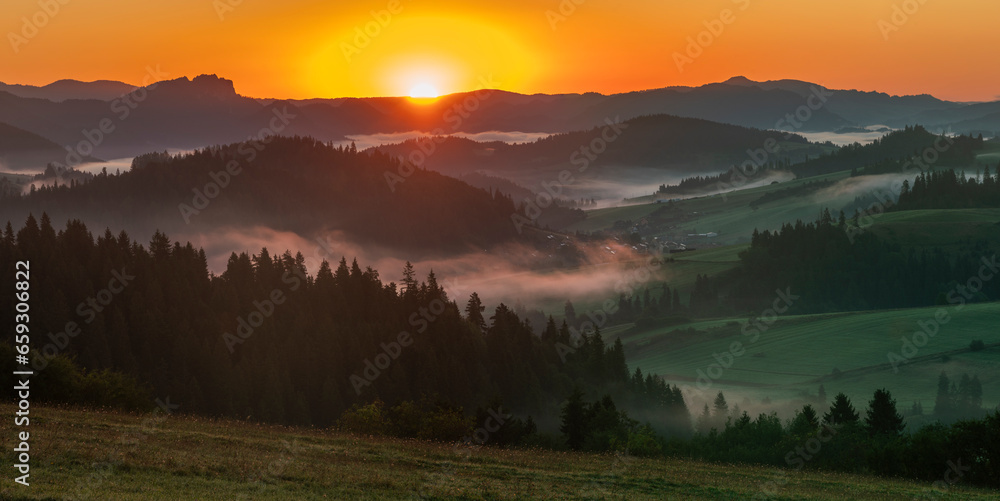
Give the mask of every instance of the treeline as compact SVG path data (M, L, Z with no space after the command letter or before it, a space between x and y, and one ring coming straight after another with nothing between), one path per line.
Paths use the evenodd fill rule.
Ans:
M432 271L420 282L408 265L399 282L383 282L377 270L342 260L333 268L325 260L309 275L303 254L233 253L222 275L208 273L205 251L173 241L158 231L146 246L133 241L125 231L116 235L107 230L95 239L83 223L73 220L57 233L46 213L38 220L31 216L16 233L8 222L0 243L0 274L13 278L15 261L30 260L32 366L42 375L54 374L67 358L86 374L111 370L148 386L148 394L180 404L182 411L279 423L329 426L351 405L379 400L391 406L426 395L465 409L474 409L494 399L518 413L555 417L559 403L576 385L593 396L611 394L626 409L666 429L670 417L663 407L655 376L642 389L634 386L619 342L607 348L597 332L574 338L564 326L537 337L526 322L504 304L487 313L475 293L463 307L448 297ZM13 311L13 294L0 297L1 311ZM3 384L7 396L13 384Z
M752 418L745 412L726 417L725 400L719 393L725 425L713 424L709 431L701 431L689 442L673 442L669 447L676 453L701 460L772 465L797 471L804 469L834 470L872 475L904 477L930 482L952 480L989 487L1000 488L1000 412L995 411L980 419L967 419L948 425L937 423L925 426L913 433L904 433L904 419L889 391L881 389L874 393L862 415L845 394L838 394L827 412L807 404L785 423L773 413ZM788 480L787 473L781 471L764 489L778 492ZM954 464L960 464L961 468L946 476Z
M733 272L702 286L705 295L703 304L719 304L717 312L735 312L753 310L760 306L760 297L774 297L774 290L810 291L790 305L797 313L916 307L996 300L1000 295L1000 284L986 279L974 289L965 286L967 280L978 275L985 262L989 263L998 251L994 243L985 240L971 241L959 252L945 252L937 248L925 249L904 248L860 229L859 214L848 220L843 213L835 220L828 210L823 210L815 223L786 223L777 231L753 232L750 248L740 253L741 265ZM918 175L912 187L904 180L897 203L878 204L887 211L934 209L1000 207L1000 181L986 169L980 179L959 174L952 170L934 171Z
M865 166L864 174L900 172L908 162L912 163L919 161L925 164L933 164L954 166L974 164L976 156L975 151L983 148L983 137L961 136L949 137L933 134L920 125L915 125L891 132L867 145L856 143L844 146L837 150L792 166L791 170L798 178L802 178L855 169L860 165ZM930 158L924 159L925 153Z
M942 372L939 377L937 394L933 411L934 416L943 422L952 422L975 414L981 411L983 394L982 385L977 374L970 377L965 372L957 382L951 382L946 373Z
M890 211L897 211L927 209L988 208L1000 207L1000 164L998 164L998 175L992 175L987 166L981 176L966 177L964 172L958 173L951 169L920 173L914 180L912 188L908 180L904 180L899 196L898 202L885 210Z
M110 227L148 235L155 229L190 232L193 227L210 233L221 227L239 228L265 226L276 230L310 234L333 229L344 231L356 241L402 247L414 253L424 250L465 251L470 247L485 248L517 237L509 216L517 210L511 197L498 192L489 193L438 173L402 165L400 160L378 151L363 154L352 147L335 146L306 137L272 137L267 140L209 147L189 153L171 156L161 153L140 156L131 170L119 174L104 172L85 182L76 180L53 187L43 187L27 195L0 199L0 220L23 221L29 213L47 212L56 222L78 217L100 227Z
M741 265L729 275L716 279L715 284L727 294L721 304L733 311L755 311L761 307L761 298L774 298L777 289L799 297L790 306L797 313L916 307L984 301L1000 297L1000 283L985 280L980 289L971 291L963 287L967 279L976 276L983 265L983 258L988 259L998 251L987 242L975 242L968 251L952 254L936 249L904 249L898 244L886 242L870 232L848 232L848 223L842 217L836 222L824 211L824 216L815 223L784 224L779 231L753 232L750 248L740 253Z
M779 161L767 162L754 169L752 173L746 173L738 172L739 167L735 166L715 176L695 176L682 179L678 184L674 185L661 184L655 194L691 194L720 189L731 189L731 185L738 184L735 180L740 179L762 177L761 174L768 171L781 170L786 170L791 167L791 160L786 158Z

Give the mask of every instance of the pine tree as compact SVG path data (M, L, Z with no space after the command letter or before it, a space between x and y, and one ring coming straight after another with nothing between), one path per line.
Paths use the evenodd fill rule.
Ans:
M939 376L937 393L935 401L934 414L940 418L949 416L955 411L950 391L950 382L945 372L942 371Z
M465 308L466 316L467 320L475 326L482 332L485 332L486 328L486 323L483 314L485 307L476 292L472 292Z
M561 423L560 430L563 434L568 447L573 450L580 450L584 443L587 433L587 410L582 391L576 386L568 399L563 405L561 415Z
M629 373L623 346L620 337L616 337L613 347L608 352L608 360L609 376L614 380L623 382L628 381Z
M875 391L872 400L870 400L865 421L866 427L871 435L880 436L897 436L902 432L905 427L903 416L897 410L895 400L891 398L891 393L885 389L880 389Z
M564 312L565 320L571 325L577 325L577 319L575 309L571 301L567 300L564 305Z
M851 424L859 422L859 416L847 396L843 393L839 393L834 397L834 402L829 411L823 417L823 422L833 425Z
M797 437L802 437L807 436L816 432L819 426L818 416L814 409L810 404L805 404L801 410L796 412L796 415L790 427L790 432Z
M542 339L547 342L555 342L558 336L558 331L553 316L550 315L548 318L545 329L542 334Z
M403 275L403 279L402 281L404 297L412 298L416 298L418 290L418 284L415 278L415 272L412 264L408 261L404 264Z
M696 430L702 434L708 434L714 426L709 405L706 403L703 408L702 412L699 416L696 422Z
M720 391L715 398L713 404L713 412L712 417L714 426L721 430L725 426L729 411L728 405L722 392Z
M570 331L569 326L565 318L560 327L558 337L558 341L564 345L568 345L571 340L571 335Z

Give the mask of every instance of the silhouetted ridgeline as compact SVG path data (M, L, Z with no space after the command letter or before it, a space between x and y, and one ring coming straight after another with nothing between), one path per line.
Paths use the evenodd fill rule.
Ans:
M100 175L88 183L39 190L27 196L0 200L0 221L22 221L30 213L47 212L55 221L78 217L92 227L120 228L136 234L150 235L156 227L167 232L209 231L220 226L241 227L264 226L307 236L319 230L338 229L361 241L415 249L458 251L473 247L481 248L513 238L516 233L509 216L516 211L512 200L501 194L491 194L440 174L417 169L407 176L401 176L398 161L380 153L357 153L353 148L333 147L310 138L274 137L267 143L251 142L212 147L181 156L144 158L139 167L119 175ZM390 186L385 173L398 176Z
M616 116L610 115L602 125L586 130L555 134L529 143L511 144L496 142L480 143L464 138L450 137L436 141L434 152L427 160L426 167L452 174L463 174L478 169L488 169L508 175L519 173L538 176L541 171L556 180L558 172L569 166L577 176L592 168L607 168L602 174L614 177L616 167L648 167L677 170L681 172L718 172L734 164L741 164L749 159L747 150L758 150L771 143L794 143L799 147L780 152L780 157L796 162L820 155L826 148L810 143L802 136L779 131L756 129L698 119L666 115L641 116L615 123ZM404 157L419 149L418 140L409 140L398 144L379 146L379 150ZM590 144L602 145L595 152L585 148ZM781 160L777 156L770 161Z
M866 145L856 143L845 146L836 151L793 166L791 170L800 178L853 169L859 166L869 166L864 168L864 174L879 174L917 168L924 170L933 165L956 166L972 165L975 160L975 151L983 147L983 137L960 136L950 137L933 134L920 125L916 125L892 132ZM893 166L886 166L887 161Z

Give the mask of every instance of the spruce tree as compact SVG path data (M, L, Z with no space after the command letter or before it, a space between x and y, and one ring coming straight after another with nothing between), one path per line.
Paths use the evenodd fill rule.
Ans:
M563 434L568 447L573 450L580 450L582 447L586 438L587 424L587 407L583 399L583 392L576 386L568 399L563 405L561 415L561 423L560 430Z
M891 397L891 393L885 389L880 389L875 391L872 400L870 400L865 421L866 427L871 435L876 436L897 436L902 432L905 427L903 416L897 410L895 400Z
M833 425L853 424L859 422L859 416L849 399L844 393L839 393L834 397L834 402L829 411L823 417L823 422Z

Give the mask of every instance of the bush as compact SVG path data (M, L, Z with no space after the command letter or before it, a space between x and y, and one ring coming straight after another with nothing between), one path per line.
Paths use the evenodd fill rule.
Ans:
M465 416L460 409L444 408L440 407L424 416L417 438L430 440L445 441L454 441L463 439L470 436L472 429L471 420Z
M974 352L980 351L984 349L985 345L983 341L981 340L973 340L970 344L970 350Z
M455 441L470 437L472 429L472 419L465 416L461 407L457 407L425 397L418 402L404 401L388 410L380 399L366 405L356 404L342 414L336 424L339 430L368 435L387 435L405 438L415 438L439 441Z
M636 456L651 457L663 455L663 445L661 439L651 427L647 424L628 432L627 440L623 445L613 438L612 443L614 449L623 452Z
M152 392L148 386L125 374L106 369L98 371L88 371L78 366L72 358L63 354L59 354L48 361L44 369L36 372L31 381L32 397L40 403L68 404L90 406L108 407L132 411L148 411L153 405ZM2 369L0 397L14 398L13 387L15 383L10 376L13 370L20 370L13 364L15 353L13 347L6 343L0 343L0 369Z
M387 434L390 428L384 407L384 404L379 400L366 405L356 404L342 414L337 422L337 426L340 430L367 435L383 435Z
M83 402L104 406L132 410L148 410L151 404L149 394L151 393L149 389L130 376L105 369L100 371L88 373L79 378L80 385L79 390Z
M421 429L424 413L415 402L409 401L405 401L390 409L388 418L390 425L390 433L396 436L401 437L413 438L417 437Z

